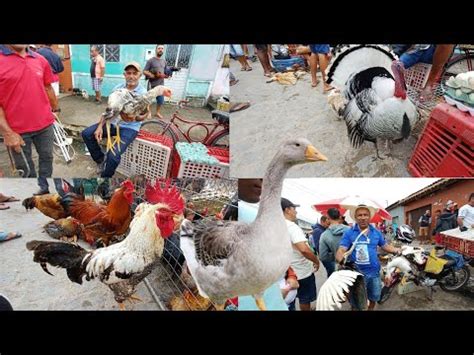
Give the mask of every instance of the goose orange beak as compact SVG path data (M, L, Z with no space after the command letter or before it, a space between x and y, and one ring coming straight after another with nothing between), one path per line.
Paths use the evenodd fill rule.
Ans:
M326 161L328 160L326 156L325 156L321 153L312 145L308 145L305 151L305 157L307 161Z

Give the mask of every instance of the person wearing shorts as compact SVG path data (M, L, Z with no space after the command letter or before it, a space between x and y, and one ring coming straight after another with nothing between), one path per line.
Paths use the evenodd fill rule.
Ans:
M296 297L299 301L299 306L300 310L305 311L311 310L311 302L315 302L317 295L316 286L316 282L314 274L319 269L320 263L318 257L314 254L309 245L303 230L295 223L297 219L296 207L300 207L287 199L281 197L281 206L285 218L293 249L291 267L296 274L299 286ZM295 310L296 299L288 306L289 310Z
M238 60L241 65L241 71L250 71L253 69L252 68L248 62L245 55L241 45L239 44L231 44L230 47L230 56Z
M329 44L310 44L309 46L311 51L310 62L310 66L312 82L312 87L316 87L318 85L317 72L318 64L321 73L323 84L323 92L327 92L333 89L333 87L326 83L326 70L329 63L330 57L330 48Z
M419 235L420 243L422 244L425 242L429 242L428 237L429 239L429 227L431 224L431 219L430 210L426 210L425 214L420 217L418 221L420 225L419 230Z
M101 88L105 71L105 62L103 58L99 53L97 46L92 46L90 52L92 57L90 71L92 83L92 87L95 92L96 97L94 101L98 104L102 104L101 95Z
M377 246L389 253L399 253L400 249L387 244L382 234L372 225L369 222L373 215L374 209L364 205L360 205L351 210L351 216L356 222L353 227L347 230L344 234L339 245L336 255L336 261L339 263L343 262L345 253L355 244L352 252L348 258L364 276L369 303L368 310L373 310L381 295L380 265L377 254ZM362 310L357 308L356 303L351 297L352 310Z

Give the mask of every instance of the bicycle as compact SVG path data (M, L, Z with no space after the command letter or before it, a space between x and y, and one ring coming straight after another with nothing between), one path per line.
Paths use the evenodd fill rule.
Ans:
M474 70L474 45L458 45L455 49L453 54L446 64L445 69L443 75L443 82L451 76L455 76L461 73ZM456 48L459 51L456 54Z
M165 122L161 120L154 119L144 121L141 128L160 135L165 135L173 140L173 145L179 141L180 133L188 143L199 142L205 145L225 148L229 148L229 114L226 112L215 110L211 113L215 122L193 121L183 118L178 112L185 107L187 100L182 100L178 102L178 108L173 114L169 122ZM178 121L191 125L184 131L177 122Z

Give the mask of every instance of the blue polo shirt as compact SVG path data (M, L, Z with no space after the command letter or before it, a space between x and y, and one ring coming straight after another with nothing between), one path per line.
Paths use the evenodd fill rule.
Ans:
M377 246L383 247L386 243L386 242L381 232L371 225L369 225L369 231L367 236L363 235L359 238L353 251L349 258L356 264L360 272L367 277L379 277L380 269L380 265L377 253ZM352 246L361 231L357 223L351 228L344 233L339 245L348 249Z
M122 128L133 129L131 130L139 131L141 127L142 123L143 122L130 122L120 121L119 127ZM136 93L140 95L144 95L147 92L145 88L139 84L136 88L131 91L135 93ZM126 83L122 83L114 87L113 91L124 88L126 87ZM119 117L112 119L111 123L116 125L119 121L121 116L117 116Z

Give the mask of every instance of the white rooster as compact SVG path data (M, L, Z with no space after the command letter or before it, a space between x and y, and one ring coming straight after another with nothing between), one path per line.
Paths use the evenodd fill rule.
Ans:
M378 151L377 142L382 139L396 142L409 137L413 127L418 121L419 115L415 106L408 96L401 62L397 61L395 55L388 47L379 45L350 45L339 48L329 69L327 83L337 87L335 91L328 96L328 102L338 116L344 118L352 147L359 148L365 140L375 143L377 157L381 158Z
M27 249L34 252L34 261L39 263L45 272L52 275L47 269L46 264L67 269L67 275L72 282L81 284L85 275L87 281L97 278L111 289L121 309L125 308L123 301L130 300L140 300L134 296L136 286L148 275L157 264L163 254L165 239L171 236L175 227L177 216L181 216L184 208L184 201L175 188L161 188L157 186L148 191L148 197L154 204L142 203L137 207L135 216L130 224L130 231L127 237L121 242L102 248L91 251L86 250L77 245L68 243L43 241L31 241L27 243Z
M114 142L111 141L110 132L110 120L122 113L123 113L130 117L134 117L145 114L149 106L157 96L163 96L170 97L172 93L170 88L159 85L150 90L145 95L139 95L125 88L118 89L111 93L108 99L108 104L106 110L102 115L106 121L107 139L107 151L111 150L114 155L113 146L117 144L119 151L121 142L119 130L119 121L115 122L117 129L117 135Z

